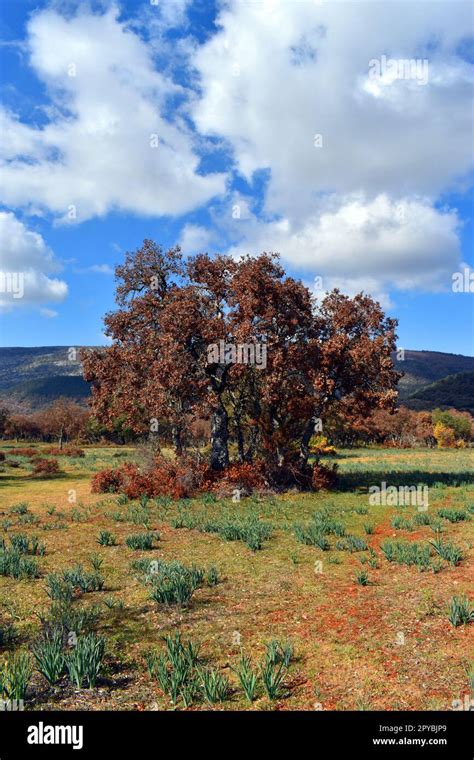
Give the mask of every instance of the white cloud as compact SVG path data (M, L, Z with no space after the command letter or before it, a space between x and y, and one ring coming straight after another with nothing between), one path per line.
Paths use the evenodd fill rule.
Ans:
M173 124L162 115L169 106L169 98L184 94L183 90L155 69L150 51L140 37L118 19L118 10L113 7L104 14L94 15L84 9L67 19L53 11L44 10L33 16L28 26L28 45L31 67L46 86L52 104L46 111L49 121L45 126L39 127L23 124L14 113L2 110L0 119L6 138L0 153L4 188L2 198L6 204L30 209L45 208L67 222L80 221L115 210L155 216L184 214L225 190L224 174L199 175L199 158L194 151L194 137L177 109L171 109Z
M193 224L186 224L181 233L179 244L182 250L185 255L193 255L191 254L206 252L212 240L212 234L210 230L202 226Z
M263 225L256 219L244 235L244 241L231 250L235 256L253 249L280 252L284 261L303 271L324 277L324 288L339 287L347 292L357 292L361 287L387 302L386 288L433 290L450 287L451 274L458 264L460 253L458 233L459 221L455 211L437 211L425 199L404 199L394 201L384 194L369 202L362 196L334 199L321 214L308 218L303 225L292 224L289 218Z
M114 268L107 264L95 264L90 266L82 268L76 268L74 271L79 274L95 273L109 275L109 276L114 274Z
M53 253L40 234L30 230L10 212L2 212L0 214L0 308L5 309L24 304L28 305L62 301L67 295L67 285L63 280L49 276L61 269L60 263L56 260Z
M193 61L201 79L203 97L192 102L192 114L201 132L227 139L239 171L250 181L257 168L270 170L264 211L272 221L265 223L253 219L243 227L240 242L232 251L279 250L287 263L335 278L334 282L365 282L384 299L386 287L435 289L447 284L447 275L459 259L456 211L439 212L434 205L439 195L460 183L472 167L471 102L473 67L455 55L456 47L470 26L470 4L449 2L424 3L389 2L325 3L267 1L251 4L230 0L218 18L219 31L195 52ZM375 83L369 81L369 62L384 55L397 59L427 58L430 72L426 82L392 77Z
M385 192L395 195L437 193L472 166L471 119L472 66L454 57L451 49L471 25L469 3L433 2L427 15L425 3L388 2L326 3L319 5L308 2L241 3L237 0L219 15L221 30L195 52L194 63L201 77L203 97L193 103L193 114L200 131L226 138L231 144L239 170L249 179L256 169L268 168L272 171L266 210L298 218L312 212L321 193L334 192L345 194L362 190L370 197ZM380 99L367 92L360 83L368 78L370 60L390 51L394 58L406 58L438 37L439 43L428 56L430 78L426 87L409 80L397 80L385 88L392 98ZM314 135L322 134L323 148L314 147ZM295 51L308 51L295 60Z
M58 316L58 312L54 310L46 308L41 308L40 311L41 316L50 319L50 318L54 318Z

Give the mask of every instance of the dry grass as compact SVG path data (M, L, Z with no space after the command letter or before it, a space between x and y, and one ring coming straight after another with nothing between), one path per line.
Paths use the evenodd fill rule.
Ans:
M472 556L473 522L443 523L443 536L464 548L465 560L456 567L445 565L437 574L387 562L378 547L386 538L423 542L435 537L429 525L408 532L391 527L393 514L414 515L417 509L369 506L366 486L385 480L388 484L430 483L430 516L441 507L465 509L474 503L469 467L472 454L467 451L406 451L366 449L340 452L341 491L306 495L291 493L269 499L207 504L196 499L188 507L192 512L218 519L228 510L244 514L254 513L275 526L272 538L264 542L262 551L253 552L240 542L229 542L213 534L171 527L179 506L149 503L149 528L161 533L157 548L150 552L131 551L125 544L125 536L144 530L132 522L118 521L112 512L125 516L129 505L117 505L117 496L90 494L90 479L93 472L135 456L133 449L88 447L84 459L59 458L63 475L44 480L32 477L29 461L19 458L20 468L3 465L0 474L0 537L17 532L39 535L48 550L39 560L42 578L29 582L0 577L0 619L14 620L19 638L0 652L27 647L39 628L37 613L50 605L45 589L45 574L79 563L89 567L92 552L102 556L105 590L85 595L74 605L100 605L98 631L107 639L107 670L95 689L78 691L66 686L52 690L36 672L27 706L33 709L170 709L170 702L147 675L143 653L161 645L161 636L178 631L200 644L207 661L229 676L235 690L231 699L213 709L250 709L229 666L236 664L241 648L256 661L271 638L292 640L297 657L286 678L288 696L274 702L260 696L251 709L422 709L451 709L452 701L468 693L467 659L473 626L451 627L446 612L451 597L469 593L468 568ZM130 563L141 556L218 567L222 580L217 586L198 588L187 610L159 610L148 598L148 591L131 570ZM331 549L326 552L296 542L293 523L309 520L315 510L324 508L345 525L346 531L365 538L377 556L377 568L361 564L361 553L335 550L337 537L329 536ZM100 547L95 540L101 529L113 532L118 546ZM24 517L11 509L24 501L37 524L25 524ZM361 587L354 579L361 567L368 570L370 585ZM110 609L103 601L111 597L124 606ZM14 443L1 446L11 461ZM374 534L365 535L365 523L373 525Z

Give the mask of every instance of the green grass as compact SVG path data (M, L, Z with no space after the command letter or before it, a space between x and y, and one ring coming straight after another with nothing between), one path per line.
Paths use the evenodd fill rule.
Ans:
M90 493L90 480L95 471L141 456L135 448L85 447L86 457L60 462L65 473L58 479L32 479L27 459L0 472L0 539L0 632L7 632L13 622L16 636L0 635L0 664L28 648L34 675L27 695L33 709L49 706L53 687L57 709L95 708L98 702L107 709L149 709L152 704L161 709L305 709L357 709L361 703L372 709L450 709L453 694L465 690L465 622L448 622L454 588L459 601L470 594L468 571L474 544L471 451L355 449L342 451L330 460L339 463L340 483L334 492L276 494L246 498L237 503L210 494L177 503L167 498L134 500L119 495ZM60 658L52 643L34 659L32 646L57 630L65 643L64 656L72 654L73 642L92 633L107 640L107 651L91 689L77 662L59 675ZM395 485L429 485L429 509L423 512L411 507L379 507L369 504L368 488L383 481ZM191 667L173 668L171 649L159 643L162 635L174 640L177 632L200 651ZM267 642L293 642L298 655L287 664L277 653L268 657ZM146 652L156 652L153 678L146 678ZM417 655L420 630L432 643L421 658ZM394 651L395 632L403 630L408 647ZM465 602L458 602L451 619L466 621ZM129 536L159 536L148 549L149 538L127 546ZM69 685L80 677L81 697ZM1 448L10 457L15 444L6 442ZM43 532L47 539L44 551L40 547ZM66 500L72 488L76 501ZM20 536L14 549L10 538ZM429 697L420 684L429 684ZM107 674L106 689L99 678Z

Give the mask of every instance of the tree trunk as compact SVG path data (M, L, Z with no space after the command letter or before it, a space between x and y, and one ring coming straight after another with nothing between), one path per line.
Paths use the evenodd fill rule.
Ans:
M311 418L306 425L301 441L300 448L300 460L304 465L306 464L310 454L309 445L311 438L313 435L316 423L318 419L317 415L315 413Z
M253 458L256 450L258 437L258 427L255 423L250 430L249 439L249 443L245 457L245 461L251 463L253 462Z
M176 456L182 456L183 452L182 437L182 433L181 429L177 424L172 427L172 438L173 444L175 451Z
M239 463L243 464L245 460L244 439L243 433L242 431L240 418L237 418L235 422L238 448L238 455Z
M228 438L228 415L225 407L221 404L215 411L212 416L211 423L211 468L215 470L221 470L229 466Z

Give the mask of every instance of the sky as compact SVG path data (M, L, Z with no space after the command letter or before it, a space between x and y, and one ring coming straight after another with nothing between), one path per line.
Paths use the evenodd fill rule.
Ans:
M320 297L335 286L352 296L362 290L380 301L388 314L398 319L399 347L473 355L473 100L474 62L473 3L451 0L344 2L336 0L95 0L2 0L0 24L0 344L4 346L105 345L102 317L114 307L114 267L147 237L166 247L180 244L186 256L204 251L234 255L278 252L287 273L301 280Z

